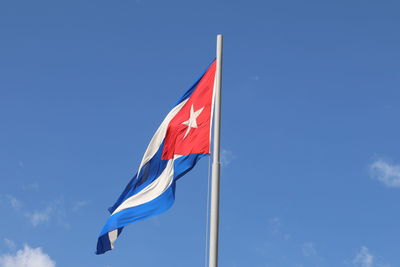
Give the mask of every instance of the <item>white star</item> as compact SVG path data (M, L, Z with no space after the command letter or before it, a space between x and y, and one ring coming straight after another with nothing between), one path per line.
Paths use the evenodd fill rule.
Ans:
M183 139L188 135L192 127L193 128L198 128L196 118L200 115L204 108L204 107L196 111L194 111L194 109L193 104L192 104L190 112L190 116L189 120L186 121L181 124L183 124L188 126L188 127L184 136Z

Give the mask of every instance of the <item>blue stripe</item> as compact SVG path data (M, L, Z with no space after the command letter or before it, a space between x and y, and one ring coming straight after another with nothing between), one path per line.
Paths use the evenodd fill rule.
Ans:
M131 180L126 187L123 192L113 206L108 209L112 214L116 210L118 206L130 197L136 194L154 181L164 170L167 164L168 160L161 160L164 143L163 141L156 153L150 161L145 164L139 171L139 176L135 175Z
M179 158L174 161L174 179L175 181L182 177L194 167L200 158L201 158L208 155L209 154L189 154L191 155L186 155Z
M109 241L108 234L104 234L99 237L97 243L97 247L96 254L103 254L107 251L112 250L111 245Z

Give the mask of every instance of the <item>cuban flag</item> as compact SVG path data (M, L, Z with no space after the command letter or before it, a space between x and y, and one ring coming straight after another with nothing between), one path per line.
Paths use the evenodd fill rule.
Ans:
M175 196L176 181L193 168L199 159L206 155L210 154L211 123L212 119L216 64L214 60L213 62L198 80L179 100L162 122L150 142L145 152L136 175L130 181L114 205L108 209L111 214L103 228L98 239L96 254L102 254L114 248L114 243L124 227L130 224L159 214L167 210L172 206Z

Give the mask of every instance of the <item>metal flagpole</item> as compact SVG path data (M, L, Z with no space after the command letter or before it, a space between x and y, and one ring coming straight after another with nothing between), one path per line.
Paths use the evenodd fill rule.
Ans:
M211 193L210 225L209 252L209 267L218 267L218 249L219 227L219 205L220 183L220 136L221 114L221 95L222 61L223 38L222 34L218 34L217 37L216 65L215 84L214 112L213 157L212 170Z

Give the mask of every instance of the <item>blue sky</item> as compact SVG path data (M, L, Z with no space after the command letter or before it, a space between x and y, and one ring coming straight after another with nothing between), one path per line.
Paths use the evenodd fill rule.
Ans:
M198 77L214 57L216 35L221 32L225 36L223 92L220 265L230 267L399 267L400 221L400 151L399 147L400 83L399 1L104 1L1 1L0 6L0 149L0 267L35 267L204 266L208 158L202 159L195 169L178 182L175 206L161 216L127 227L116 244L117 249L101 256L94 254L98 234L108 216L106 208L113 203L137 168L148 142L165 115L181 95ZM21 265L24 258L31 263Z

